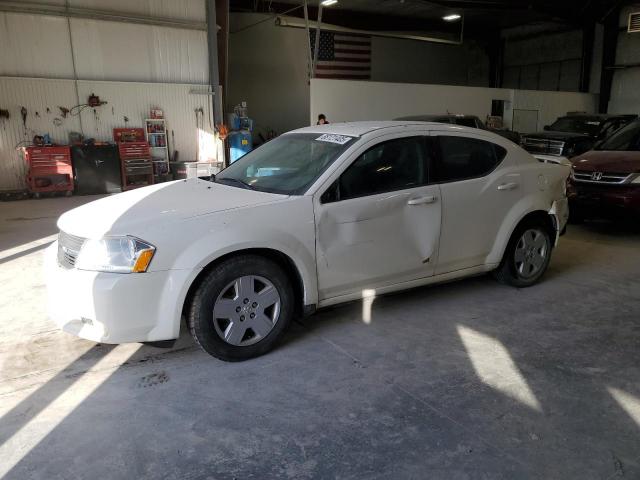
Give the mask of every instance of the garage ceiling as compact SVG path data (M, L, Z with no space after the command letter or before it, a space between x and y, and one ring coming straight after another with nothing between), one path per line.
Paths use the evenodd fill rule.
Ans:
M487 34L497 28L507 28L544 22L555 24L559 27L574 27L600 20L623 2L618 0L409 0L339 0L339 4L323 9L323 18L330 23L335 23L354 28L362 28L395 30L450 31L456 30L455 26L443 26L442 16L452 13L460 13L465 15L465 31L478 35ZM231 0L231 11L254 11L278 14L302 4L302 0L283 0L279 2L260 0ZM315 18L318 0L309 0L311 18ZM302 16L302 8L289 14L295 16Z

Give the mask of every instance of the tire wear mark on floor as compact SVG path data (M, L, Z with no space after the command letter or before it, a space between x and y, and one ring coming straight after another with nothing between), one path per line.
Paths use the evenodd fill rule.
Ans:
M159 371L161 372L152 373L148 375L144 376L139 380L137 384L138 388L146 388L151 387L168 382L170 377L166 371Z

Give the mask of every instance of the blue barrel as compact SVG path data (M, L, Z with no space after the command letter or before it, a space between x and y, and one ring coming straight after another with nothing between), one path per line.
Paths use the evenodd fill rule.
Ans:
M234 131L229 133L228 138L230 149L230 163L234 162L252 150L252 136L250 131L244 130L239 131Z

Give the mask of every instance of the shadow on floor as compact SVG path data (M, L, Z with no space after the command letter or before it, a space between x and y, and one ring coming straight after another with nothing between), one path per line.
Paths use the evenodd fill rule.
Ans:
M639 475L640 436L632 399L640 399L637 353L640 341L636 318L640 303L604 305L585 301L586 286L556 284L562 277L525 290L505 288L483 277L377 298L373 304L370 324L363 323L361 302L325 310L295 326L281 348L261 358L237 364L221 363L186 344L184 354L168 357L140 351L116 371L20 459L6 478L49 478L59 476L113 478L405 478L601 478ZM32 404L43 406L61 387L43 386L43 392L22 402L19 412L29 412ZM5 416L0 423L1 432L6 430Z

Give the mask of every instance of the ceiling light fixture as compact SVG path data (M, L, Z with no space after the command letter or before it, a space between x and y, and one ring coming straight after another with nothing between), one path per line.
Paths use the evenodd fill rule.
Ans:
M451 22L461 19L461 15L457 14L452 14L442 17L442 19L446 21Z
M338 0L322 0L321 3L321 5L326 7L334 5L338 3Z

